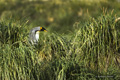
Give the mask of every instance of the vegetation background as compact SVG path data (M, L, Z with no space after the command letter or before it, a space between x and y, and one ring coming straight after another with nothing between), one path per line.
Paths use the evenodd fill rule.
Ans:
M65 0L67 1L61 0L23 0L25 1L17 0L0 0L0 80L119 80L120 78L120 27L120 1L118 0ZM39 26L45 27L48 31L47 33L41 32L39 41L38 45L31 45L28 40L29 32L32 28Z

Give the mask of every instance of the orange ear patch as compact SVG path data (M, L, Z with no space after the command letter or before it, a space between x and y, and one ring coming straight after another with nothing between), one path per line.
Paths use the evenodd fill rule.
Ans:
M43 27L40 27L40 31L42 28Z

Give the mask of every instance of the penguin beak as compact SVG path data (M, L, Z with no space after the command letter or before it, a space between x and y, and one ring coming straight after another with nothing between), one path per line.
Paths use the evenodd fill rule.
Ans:
M47 32L47 30L43 30L46 32Z

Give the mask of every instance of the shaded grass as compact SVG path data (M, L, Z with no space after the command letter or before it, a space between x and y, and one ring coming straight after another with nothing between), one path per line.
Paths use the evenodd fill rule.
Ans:
M114 15L110 14L104 14L97 18L98 19L91 18L89 22L87 22L84 26L80 26L79 22L77 26L78 30L71 35L66 35L68 36L58 34L56 33L40 33L40 37L38 45L30 45L27 36L28 29L27 25L26 25L19 23L15 23L11 20L7 22L1 21L0 26L0 76L1 80L13 80L11 79L20 80L72 80L86 80L90 79L95 80L103 80L103 79L107 80L120 79L119 74L120 76L120 54L119 50L120 46L119 44L120 38L118 27L118 23L116 22L115 21L116 17ZM100 76L104 76L105 77L100 77ZM110 76L112 77L107 77Z

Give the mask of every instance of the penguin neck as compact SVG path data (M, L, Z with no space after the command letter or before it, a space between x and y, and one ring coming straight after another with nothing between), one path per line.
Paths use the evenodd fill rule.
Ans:
M37 42L39 38L39 33L38 31L35 35Z

